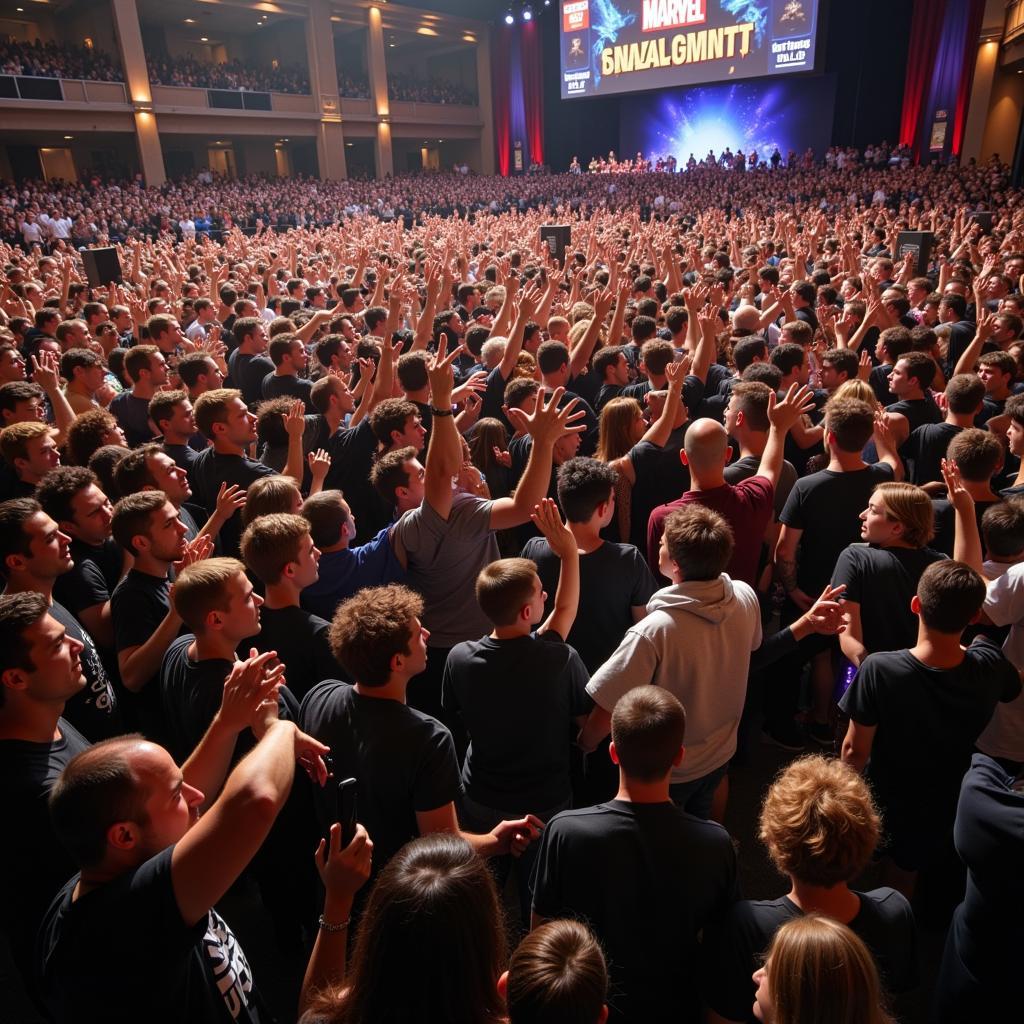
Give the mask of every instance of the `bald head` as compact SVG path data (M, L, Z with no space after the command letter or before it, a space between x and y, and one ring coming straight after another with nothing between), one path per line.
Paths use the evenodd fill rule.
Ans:
M710 418L702 418L695 421L686 432L684 447L687 463L693 471L699 473L711 471L724 467L728 445L728 435L723 425Z
M756 331L759 327L762 313L754 305L744 304L738 307L732 314L732 322L734 329Z

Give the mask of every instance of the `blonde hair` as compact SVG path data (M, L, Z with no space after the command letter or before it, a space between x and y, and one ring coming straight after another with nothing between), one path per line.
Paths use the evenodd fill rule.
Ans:
M213 611L224 611L230 602L229 583L237 577L245 575L245 568L242 562L233 558L210 558L196 562L182 570L172 588L170 597L173 608L193 634L205 629L207 615Z
M883 503L888 518L903 525L902 539L911 546L919 548L923 547L933 538L935 533L933 505L928 495L921 487L903 482L888 482L877 485L872 494Z
M811 754L792 762L778 776L765 797L760 816L760 837L767 847L770 858L780 871L809 884L830 887L856 877L866 866L878 842L880 830L880 820L867 785L859 773L843 762Z
M624 397L616 397L609 401L601 411L599 422L599 439L595 456L601 461L610 462L627 454L635 443L633 428L637 415L642 416L642 408L636 399Z
M851 398L866 402L874 410L878 410L881 406L870 384L858 378L854 378L843 382L836 389L829 398L829 402L841 398Z
M886 1011L877 967L871 954L862 940L845 925L816 913L786 922L776 933L768 950L765 968L769 990L775 1011L774 1024L892 1024L892 1019Z

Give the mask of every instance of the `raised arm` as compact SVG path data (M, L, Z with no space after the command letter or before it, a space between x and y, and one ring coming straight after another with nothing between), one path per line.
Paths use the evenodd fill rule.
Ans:
M982 547L973 498L965 488L956 461L949 459L943 459L941 465L943 478L946 484L948 499L955 509L954 559L969 566L985 578Z
M595 315L590 322L584 335L573 348L570 355L569 374L570 379L578 376L586 370L599 338L604 321L611 309L613 298L613 292L609 289L604 289L595 296L593 303L595 310Z
M303 437L305 429L305 407L302 399L295 399L285 417L285 426L288 438L287 460L283 471L283 475L290 477L301 490L303 484L305 463L303 448Z
M578 611L580 584L579 551L575 537L561 519L556 503L551 498L546 498L534 508L530 518L547 541L552 551L560 559L560 573L552 611L538 629L538 634L552 631L564 640L569 636Z
M813 398L809 387L793 384L789 388L785 397L781 402L777 401L774 391L769 396L768 414L771 425L766 446L763 452L757 475L768 479L774 488L778 487L783 461L785 439L786 435L797 419L813 406Z
M957 362L952 374L972 373L986 341L990 338L995 328L995 314L989 313L981 316L978 320L974 337Z
M428 448L425 472L425 498L430 507L444 520L448 520L454 497L452 480L460 471L462 459L462 442L454 420L451 394L454 383L453 362L462 351L462 345L446 355L446 342L442 339L439 349L428 371L433 412L433 422Z

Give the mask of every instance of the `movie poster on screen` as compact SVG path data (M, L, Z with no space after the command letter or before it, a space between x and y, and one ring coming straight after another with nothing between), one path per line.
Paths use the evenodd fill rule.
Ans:
M561 0L561 30L562 98L593 96L814 70L818 0Z

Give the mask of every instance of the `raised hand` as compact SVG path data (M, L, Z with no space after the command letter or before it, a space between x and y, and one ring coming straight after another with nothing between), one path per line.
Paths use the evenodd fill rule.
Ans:
M366 882L371 874L373 845L364 826L357 823L355 835L347 847L341 848L341 825L336 822L330 827L330 845L322 838L315 855L316 867L329 900L349 902L354 898L355 894Z
M176 575L188 566L206 558L213 552L213 542L211 537L205 534L200 534L186 545L182 559L172 564Z
M561 559L572 555L578 550L576 540L566 524L564 524L555 501L550 498L544 498L534 509L530 516L531 520L547 541L553 553Z
M960 471L954 459L943 459L941 463L941 469L947 492L947 498L957 511L964 515L973 514L974 504L974 499L964 485Z
M272 701L276 709L277 692L284 680L284 666L276 660L276 652L259 653L255 648L251 648L249 659L235 662L225 682L218 717L222 723L237 733L251 726L265 704Z
M246 491L237 484L229 485L222 481L217 494L214 515L226 521L236 511L244 506L246 499Z
M782 401L778 401L774 391L769 395L768 416L772 426L782 433L788 431L799 419L803 415L811 410L814 404L813 394L807 386L794 383L789 388Z
M564 388L558 387L547 398L541 397L538 401L533 416L526 417L521 410L509 410L510 415L515 414L514 423L518 427L520 422L536 443L548 443L552 445L561 437L568 433L582 433L585 429L585 424L576 422L586 415L583 410L575 411L578 400L574 398L560 409L558 404L565 392Z
M332 463L330 454L324 449L321 448L307 454L307 462L311 475L313 479L323 481L326 477Z
M845 583L835 587L827 585L820 596L805 613L806 620L814 632L825 635L837 635L847 629L843 617L843 611L840 599L846 588Z
M305 428L305 407L304 402L300 399L296 399L291 405L288 412L284 415L285 427L290 439L296 436L301 437Z

